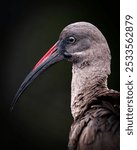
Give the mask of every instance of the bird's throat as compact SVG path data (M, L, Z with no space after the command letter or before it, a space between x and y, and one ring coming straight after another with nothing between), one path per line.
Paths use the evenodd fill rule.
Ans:
M71 112L73 116L74 120L75 119L84 111L85 111L86 107L94 98L95 97L105 91L108 90L107 85L107 75L102 72L97 71L90 69L87 67L80 69L82 68L75 67L75 65L73 65L72 72L71 93Z

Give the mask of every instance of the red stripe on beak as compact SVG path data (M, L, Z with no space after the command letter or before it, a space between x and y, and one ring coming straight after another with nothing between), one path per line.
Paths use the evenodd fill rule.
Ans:
M32 71L28 74L20 86L15 96L11 105L11 108L10 109L12 110L14 106L17 102L19 98L21 95L30 84L43 72L52 65L64 59L64 57L63 53L60 48L58 43L60 42L56 42L50 49L38 62L34 67Z
M56 46L58 42L56 42L49 50L38 62L34 67L33 70L34 70L41 64L46 60L47 60L48 57L56 50Z

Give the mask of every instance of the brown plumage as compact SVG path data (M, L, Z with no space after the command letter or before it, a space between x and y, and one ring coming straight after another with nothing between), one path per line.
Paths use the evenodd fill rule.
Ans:
M117 91L109 90L94 98L87 105L85 111L78 117L75 120L71 127L71 129L69 137L69 145L68 143L69 150L119 150L120 148L120 141L119 130L120 132L119 121L119 94Z
M119 130L120 132L119 109L120 101L118 92L107 87L107 79L110 72L110 66L111 56L110 52L109 47L105 38L102 34L96 27L89 23L85 22L78 22L68 25L61 33L58 42L48 51L36 65L21 85L16 95L11 108L12 109L19 97L29 84L42 72L48 67L53 64L61 60L65 59L72 62L72 72L71 95L71 110L74 121L71 127L69 138L69 145L68 143L69 150L120 150L120 143Z

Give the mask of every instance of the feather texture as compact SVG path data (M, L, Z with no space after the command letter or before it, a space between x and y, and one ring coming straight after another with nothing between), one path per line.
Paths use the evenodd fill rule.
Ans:
M68 147L69 145L69 150L119 150L120 148L120 142L119 144L120 137L120 133L119 135L120 128L119 123L120 125L119 108L119 93L113 90L110 90L96 98L96 100L91 103L89 103L87 108L84 112L84 113L79 116L74 122L71 127L70 135L69 136L69 142Z

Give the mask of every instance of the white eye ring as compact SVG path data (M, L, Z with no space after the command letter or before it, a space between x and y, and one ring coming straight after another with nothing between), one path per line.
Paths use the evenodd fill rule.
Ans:
M73 43L77 40L72 36L68 38L68 42L71 43Z

